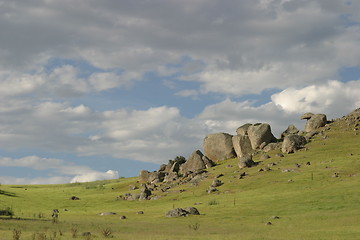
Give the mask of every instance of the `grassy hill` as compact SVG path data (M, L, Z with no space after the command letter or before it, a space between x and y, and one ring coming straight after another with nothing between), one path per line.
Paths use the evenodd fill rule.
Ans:
M16 232L21 232L19 239L97 239L107 239L106 234L115 239L275 239L317 239L360 239L360 140L359 119L348 117L336 120L322 129L323 133L314 137L304 150L280 158L275 156L279 151L268 152L271 158L261 161L258 166L243 170L238 169L236 159L229 159L208 170L207 177L196 186L187 183L172 187L167 191L158 190L154 192L159 200L137 201L118 200L118 196L127 193L139 192L141 190L130 190L129 186L133 185L140 186L136 178L58 185L1 185L0 190L0 210L10 206L14 213L13 219L7 216L0 217L0 239L16 239ZM195 206L202 215L174 218L165 218L165 213L173 208ZM206 191L214 179L221 174L219 178L224 184L218 187L218 191L210 194ZM53 223L51 216L53 209L60 209L58 223ZM116 215L98 216L99 212L116 212ZM266 168L269 163L277 163L268 171L258 171ZM246 176L239 180L240 173L246 171ZM70 196L77 196L81 200L70 200ZM253 159L258 162L261 154L257 154ZM91 232L91 236L81 236L85 232ZM121 215L125 215L127 219L119 219ZM144 210L144 214L136 213Z

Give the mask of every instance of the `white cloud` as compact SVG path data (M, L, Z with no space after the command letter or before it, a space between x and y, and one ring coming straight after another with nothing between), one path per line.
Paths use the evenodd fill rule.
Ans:
M86 182L91 181L102 180L115 179L119 177L118 171L113 170L109 170L106 172L101 172L93 170L89 167L85 166L76 165L70 162L67 162L61 159L42 158L37 156L26 156L26 157L15 159L7 157L0 157L0 167L19 167L32 169L40 171L47 171L49 176L49 177L21 178L2 176L4 177L0 177L0 182L4 184L53 184L58 183L81 182Z
M272 101L286 112L296 113L313 112L317 113L320 112L328 114L332 116L347 114L360 106L360 80L343 83L335 80L322 84L312 85L302 88L289 88L272 96Z
M108 171L104 173L102 172L93 172L85 173L81 175L76 176L70 181L71 183L80 182L89 182L99 180L106 180L119 178L119 175L117 171L109 170Z

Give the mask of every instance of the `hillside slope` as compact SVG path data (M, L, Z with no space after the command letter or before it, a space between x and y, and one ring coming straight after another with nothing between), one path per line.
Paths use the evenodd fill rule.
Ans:
M105 239L106 231L116 239L304 239L359 239L360 233L360 109L344 117L335 120L321 129L321 133L315 136L302 151L280 157L275 156L279 151L269 151L270 158L260 161L261 152L252 158L259 163L256 167L239 170L236 159L225 160L207 171L202 180L180 184L161 184L153 194L157 196L158 200L134 201L119 200L119 196L128 193L139 193L140 189L130 190L130 186L141 187L136 178L58 185L30 185L26 186L2 185L0 195L0 210L10 206L15 214L13 220L5 216L0 218L0 239L13 239L13 229L21 230L21 239L71 239L75 232L79 238L96 239ZM202 215L174 218L168 218L164 215L169 209L195 206ZM223 183L215 193L207 193L208 188L216 177ZM52 209L60 209L58 223L53 223L51 217ZM115 212L116 215L99 216L99 212ZM80 236L84 232L91 232L91 236ZM70 196L76 196L80 200L70 200ZM243 177L239 177L242 172L247 174ZM123 214L127 219L119 219ZM136 214L141 210L145 214Z

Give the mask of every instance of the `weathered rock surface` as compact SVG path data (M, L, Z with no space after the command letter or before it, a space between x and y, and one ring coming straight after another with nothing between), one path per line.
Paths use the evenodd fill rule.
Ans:
M310 132L315 131L321 127L325 126L327 122L327 118L325 114L313 114L307 121L305 125L305 132Z
M290 134L298 134L299 132L299 131L296 127L295 125L289 125L287 129L283 132L281 134L280 138L282 139L286 136Z
M233 146L236 153L237 157L241 157L245 155L251 154L253 150L251 144L249 137L246 135L237 135L232 137Z
M244 168L248 168L251 167L256 166L256 164L252 159L252 155L247 155L245 156L244 156L240 158L239 157L238 165L240 169Z
M268 144L268 143L276 141L276 139L272 134L270 125L266 123L258 123L260 124L256 124L249 126L248 131L248 135L253 149L258 149L262 143Z
M282 149L281 149L283 153L293 153L297 150L303 147L307 142L304 136L297 135L293 134L291 134L285 137L282 145Z
M180 172L183 174L190 173L188 172L193 172L193 173L213 166L213 165L212 161L205 157L201 151L199 150L196 151L195 150L183 165L181 165Z
M189 207L184 209L180 208L176 208L169 211L164 215L167 217L184 217L190 215L200 215L199 211L194 207Z
M243 125L238 128L237 128L236 132L238 136L239 135L243 136L248 134L248 130L249 126L253 126L251 125L253 124L247 123Z
M205 137L203 145L204 152L206 157L215 162L219 162L228 159L236 157L236 154L233 146L232 139L232 135L225 133L216 133L214 134L210 134Z

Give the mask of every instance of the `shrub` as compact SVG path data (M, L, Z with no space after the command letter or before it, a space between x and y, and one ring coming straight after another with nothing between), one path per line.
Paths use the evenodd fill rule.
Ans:
M13 229L13 240L19 240L21 235L21 230L17 229Z
M111 228L106 228L102 230L102 234L105 238L112 237L112 232Z

